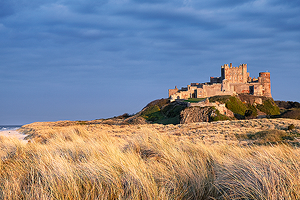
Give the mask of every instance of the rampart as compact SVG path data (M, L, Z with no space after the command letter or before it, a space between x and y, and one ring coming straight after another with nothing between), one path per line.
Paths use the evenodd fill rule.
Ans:
M219 95L249 94L251 95L258 96L272 97L271 93L271 89L270 72L260 72L258 78L251 78L249 73L247 70L247 64L242 64L237 67L233 67L231 62L230 65L224 64L221 68L221 77L210 77L210 82L204 83L192 83L186 87L179 89L175 86L175 89L169 89L169 97L172 101L176 99L200 98L204 98Z

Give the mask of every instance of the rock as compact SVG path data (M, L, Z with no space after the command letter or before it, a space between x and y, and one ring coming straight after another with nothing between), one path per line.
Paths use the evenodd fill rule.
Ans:
M189 107L180 112L180 124L194 123L197 122L207 122L211 121L210 118L211 120L210 116L214 114L214 109L211 107Z

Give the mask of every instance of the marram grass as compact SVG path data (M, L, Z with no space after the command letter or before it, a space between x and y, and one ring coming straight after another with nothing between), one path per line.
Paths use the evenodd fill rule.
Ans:
M4 137L0 137L0 199L300 199L300 149L285 145L241 147L222 144L216 145L205 145L200 141L174 137L159 133L143 127L138 134L117 134L106 131L109 129L93 131L89 126L68 126L64 127L54 127L40 128L39 136L44 135L44 137L35 137L27 144Z

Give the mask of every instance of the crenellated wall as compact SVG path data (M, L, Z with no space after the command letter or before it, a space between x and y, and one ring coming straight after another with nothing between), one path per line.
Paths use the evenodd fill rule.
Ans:
M219 95L247 94L250 94L255 96L259 96L272 97L271 93L271 89L270 72L263 72L259 73L259 79L251 78L247 70L247 64L242 64L237 67L233 67L231 62L230 65L224 64L221 68L221 77L210 77L210 82L206 83L193 83L185 88L179 90L176 86L175 89L169 89L169 97L173 100L177 99L200 98L204 98Z

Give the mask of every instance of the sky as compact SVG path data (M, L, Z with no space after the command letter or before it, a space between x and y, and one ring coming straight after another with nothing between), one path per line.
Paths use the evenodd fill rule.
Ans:
M300 0L142 0L0 0L0 125L17 124L21 125L39 121L78 120L89 120L112 117L127 113L132 114L138 112L152 100L168 97L168 90L177 86L181 88L193 82L208 82L210 76L220 76L220 65L232 63L234 67L246 62L251 77L257 77L259 72L267 71L271 73L272 93L274 100L300 101L300 91L298 81L300 73Z

